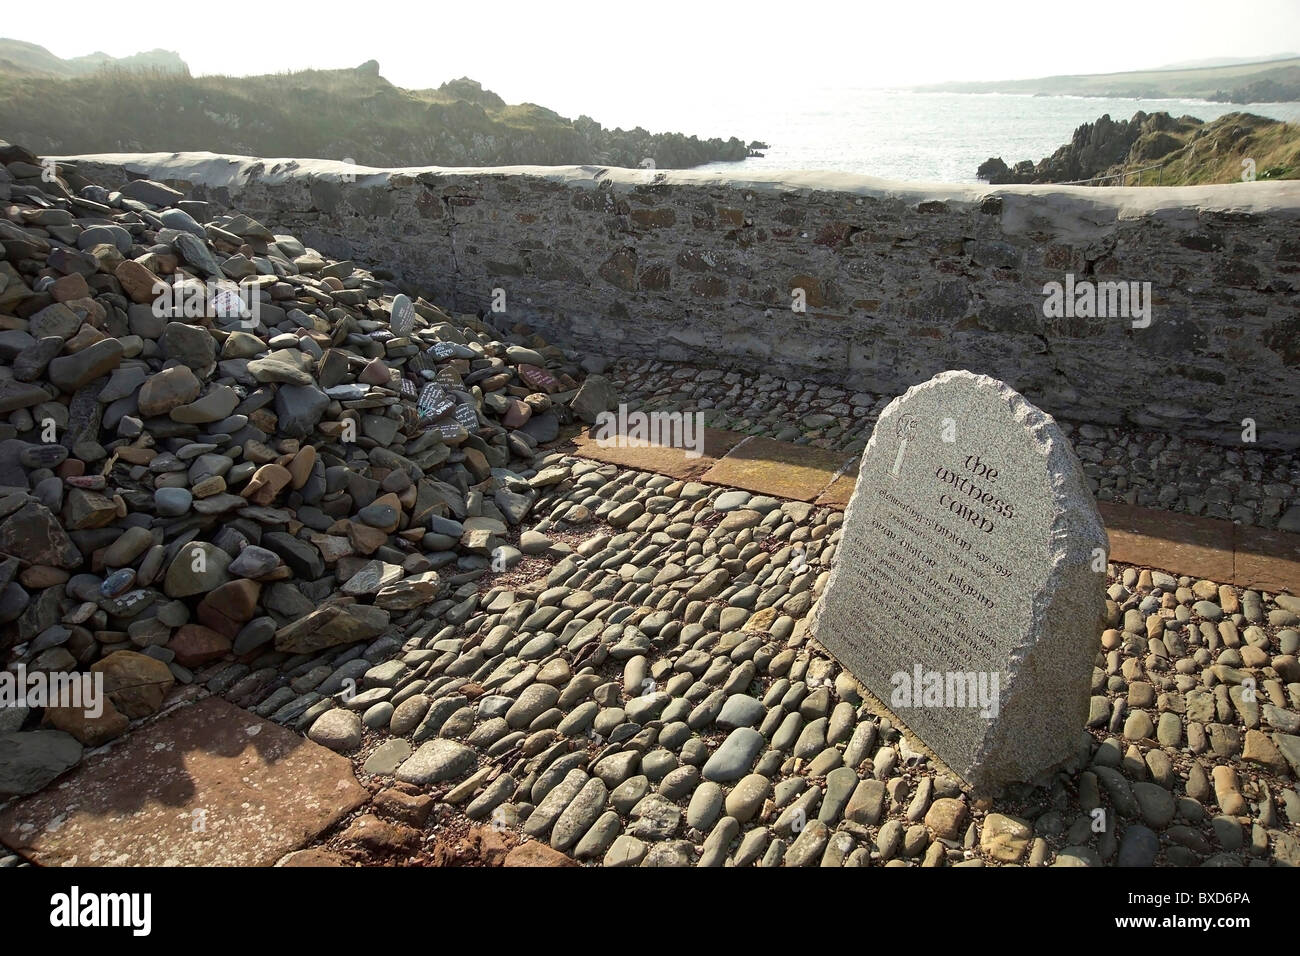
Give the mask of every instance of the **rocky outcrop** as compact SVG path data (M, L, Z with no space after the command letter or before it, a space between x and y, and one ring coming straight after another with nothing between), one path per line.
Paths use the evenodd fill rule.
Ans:
M1232 182L1242 179L1242 161L1249 158L1258 178L1298 178L1300 174L1295 158L1300 148L1300 127L1247 113L1231 113L1208 123L1192 116L1173 117L1165 111L1149 114L1139 111L1129 120L1112 121L1108 115L1079 127L1070 142L1036 164L1026 159L1010 167L1000 158L989 158L977 168L977 177L992 184L1065 183L1087 181L1104 185L1134 185L1137 169L1147 170L1147 184L1182 185L1205 182ZM1159 176L1151 172L1152 166L1162 169Z
M87 77L19 76L11 79L0 102L0 131L39 152L55 154L102 151L175 150L220 144L230 152L261 156L327 157L368 166L583 164L637 167L648 158L659 168L686 168L714 161L744 159L750 153L741 138L699 138L678 133L606 128L586 115L572 120L534 104L511 105L467 77L451 81L436 90L405 90L383 79L374 60L352 69L241 77L220 77L114 71ZM50 110L50 102L76 103L76 109Z
M979 178L992 184L1029 183L1058 183L1082 180L1096 176L1125 161L1136 141L1147 132L1164 129L1171 123L1201 123L1190 116L1174 122L1168 113L1147 114L1139 110L1131 120L1112 120L1108 113L1094 122L1083 124L1075 130L1070 142L1036 164L1028 160L1021 161L1010 167L1000 158L990 158L976 170Z

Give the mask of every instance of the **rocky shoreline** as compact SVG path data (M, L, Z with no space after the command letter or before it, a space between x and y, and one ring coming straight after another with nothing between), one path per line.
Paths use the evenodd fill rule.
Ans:
M1258 179L1294 179L1300 172L1288 158L1294 154L1297 126L1249 113L1231 113L1209 122L1187 115L1176 118L1166 112L1137 112L1129 119L1112 120L1108 113L1075 129L1070 142L1036 163L1028 158L1010 166L1000 157L991 157L978 167L976 177L991 184L1084 183L1102 185L1181 185L1235 182ZM1244 174L1243 160L1249 160L1250 174ZM1145 169L1145 179L1136 172Z
M717 161L740 162L754 152L739 138L606 127L585 114L571 119L532 103L510 104L469 77L449 80L436 89L412 90L393 85L380 75L380 63L371 59L353 69L315 70L242 76L191 76L181 63L182 72L117 69L91 74L54 75L36 66L6 74L6 92L0 99L0 124L8 135L45 154L63 154L126 150L169 151L216 143L233 152L256 156L317 157L374 167L554 165L579 164L639 168L648 158L656 167L684 169ZM50 101L76 104L73 110L49 110Z

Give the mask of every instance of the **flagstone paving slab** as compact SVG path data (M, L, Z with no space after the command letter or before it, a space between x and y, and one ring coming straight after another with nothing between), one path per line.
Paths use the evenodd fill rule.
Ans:
M1300 534L1262 529L1257 527L1234 525L1234 583L1272 592L1285 591L1300 596Z
M1109 536L1111 561L1162 569L1174 574L1184 574L1223 583L1234 582L1232 539L1232 524L1228 522L1110 502L1099 502L1098 506Z
M860 458L855 458L843 466L843 473L834 478L815 500L815 505L830 507L841 511L846 507L856 485L857 476L860 462Z
M746 437L734 432L705 428L702 455L691 457L687 449L656 445L625 439L603 445L588 431L575 436L576 454L582 457L630 468L662 474L681 480L698 480Z
M0 841L39 865L49 866L149 866L180 865L269 866L312 840L370 797L356 781L349 759L216 697L178 709L129 735L115 746L91 757L57 784L9 807L0 816Z
M784 442L762 437L753 437L733 448L702 476L701 481L791 499L811 502L827 489L847 462L844 453Z

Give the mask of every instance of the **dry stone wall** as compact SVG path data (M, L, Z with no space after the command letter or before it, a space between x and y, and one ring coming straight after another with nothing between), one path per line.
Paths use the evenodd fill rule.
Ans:
M325 254L386 266L443 307L486 312L503 289L507 322L528 322L570 350L755 369L895 395L945 369L962 368L999 378L1051 413L1078 420L1155 427L1231 444L1240 442L1244 418L1253 420L1260 447L1300 448L1300 183L1258 183L1173 189L908 185L852 175L803 172L753 175L563 167L373 170L324 161L266 160L183 153L75 158L103 183L141 176L190 183L194 197L238 204L243 211L285 227ZM1151 319L1044 314L1044 286L1070 274L1076 282L1150 283ZM807 311L791 309L800 294Z

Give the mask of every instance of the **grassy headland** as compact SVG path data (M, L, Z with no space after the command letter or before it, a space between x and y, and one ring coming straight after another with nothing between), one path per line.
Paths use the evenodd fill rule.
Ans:
M573 121L536 104L510 104L466 77L433 89L405 90L386 81L373 60L355 69L306 71L255 76L194 76L157 63L139 69L112 64L87 72L55 69L59 58L30 55L21 63L5 59L0 46L0 128L5 138L44 154L199 150L260 156L347 159L370 166L450 165L589 164L636 167L649 157L658 168L685 168L713 161L743 159L750 153L743 140L698 137L636 129L608 129L585 115Z

